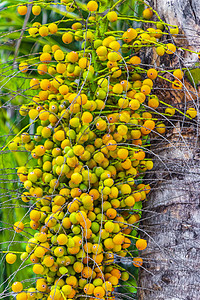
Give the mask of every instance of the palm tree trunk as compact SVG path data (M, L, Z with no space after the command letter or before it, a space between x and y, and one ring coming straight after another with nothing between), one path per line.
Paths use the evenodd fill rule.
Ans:
M144 262L140 270L138 293L138 300L200 300L200 193L199 184L200 180L199 127L199 111L196 120L188 121L181 115L172 119L167 123L169 128L168 135L155 141L156 147L152 146L151 150L155 156L154 170L148 180L152 181L152 191L145 205L140 229L143 237L148 240L148 248L141 252ZM196 51L200 51L200 5L199 0L152 0L147 2L156 10L164 21L180 27L183 36L175 38L175 42L180 46ZM160 88L155 93L166 102L184 111L186 107L190 106L198 108L199 104L199 97L198 84L195 89L186 78L183 91L171 91L167 84L160 83ZM183 58L181 50L170 61L164 58L157 61L157 66L162 68L185 67L191 67L198 61L197 54L186 53Z

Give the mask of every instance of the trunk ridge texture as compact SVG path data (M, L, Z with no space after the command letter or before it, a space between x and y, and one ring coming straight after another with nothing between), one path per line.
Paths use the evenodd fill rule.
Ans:
M143 300L200 300L200 207L199 203L200 193L199 187L200 177L199 143L198 132L198 119L196 124L190 125L185 129L182 122L175 125L176 128L168 138L168 143L163 144L152 150L155 155L154 173L153 171L150 180L155 184L144 208L143 219L141 226L141 235L148 240L148 247L141 254L145 262L140 270L138 293L138 299ZM167 23L178 25L184 35L184 40L180 41L184 48L183 42L193 50L199 51L200 47L200 4L199 0L190 0L186 1L178 0L154 0L152 1L147 1ZM191 66L195 60L195 56L191 53L184 58L184 65ZM183 92L181 101L183 105L186 98ZM179 42L177 38L176 43Z

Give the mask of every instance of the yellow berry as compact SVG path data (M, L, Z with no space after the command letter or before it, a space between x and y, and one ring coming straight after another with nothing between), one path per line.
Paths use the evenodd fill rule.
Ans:
M153 15L153 11L149 8L148 8L143 11L143 15L144 19L148 19L147 20L151 19Z
M87 4L87 9L92 12L95 11L97 11L98 7L98 3L95 1L89 1Z
M19 64L19 70L24 73L26 73L28 70L28 64L24 62L23 62Z
M171 54L175 53L176 49L176 46L174 44L170 43L169 43L167 44L166 45L167 49L166 52L167 54Z
M159 56L163 56L165 54L165 50L163 46L160 46L156 48L156 51Z
M24 228L24 224L21 222L15 222L13 227L16 232L18 233L22 232Z
M181 69L178 69L173 72L173 76L177 78L175 79L177 79L181 80L183 77L183 73Z
M49 63L51 60L51 54L47 53L42 53L40 56L40 61L43 63Z
M6 262L9 264L14 264L17 258L16 254L10 253L9 252L6 256Z
M33 5L32 10L33 15L38 16L41 12L41 7L38 5Z
M136 247L138 250L142 250L146 249L147 245L147 241L143 239L138 239L136 242Z
M68 239L67 235L63 234L59 234L57 237L57 243L60 245L66 245L68 240Z
M170 33L173 35L177 35L179 32L179 28L177 27L173 28L175 27L171 28L170 29Z
M54 57L56 61L60 61L64 59L64 54L62 50L59 49L55 51L54 56Z
M137 257L133 259L133 264L135 267L139 267L142 266L143 262L143 259L139 257Z
M48 36L49 32L49 31L48 27L44 26L41 26L39 29L39 34L43 37L44 37Z
M23 286L21 282L17 282L17 281L13 283L11 289L12 287L12 291L16 293L21 292L23 290Z
M190 116L191 118L195 118L197 115L197 113L196 109L191 107L192 108L188 108L186 112L186 114Z
M149 78L153 80L156 79L156 78L158 74L157 70L153 69L154 68L150 68L147 72L148 79Z
M20 15L26 15L27 11L27 6L23 5L19 6L18 6L17 10Z
M73 35L69 32L67 32L63 34L62 37L62 41L66 44L68 44L72 42L73 40Z
M51 23L48 27L48 29L51 34L55 34L58 30L57 24L53 23Z
M117 19L118 17L116 12L114 11L110 11L112 12L108 12L107 17L107 18L110 22L114 22L118 20Z

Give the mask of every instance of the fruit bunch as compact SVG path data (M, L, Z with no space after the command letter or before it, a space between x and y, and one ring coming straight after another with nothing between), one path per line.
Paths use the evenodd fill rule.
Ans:
M141 203L150 191L150 186L142 182L145 172L153 169L153 163L148 154L151 135L156 133L160 135L165 133L165 124L159 120L159 99L152 91L157 77L162 78L158 69L141 64L140 52L146 47L150 47L160 56L174 55L177 47L172 43L166 43L161 40L166 33L166 27L158 22L157 27L139 28L126 27L125 31L113 30L115 22L128 20L126 16L118 15L115 10L116 6L108 1L90 1L82 8L87 17L87 21L72 22L71 27L59 28L59 22L43 25L36 21L28 30L27 35L44 38L55 35L62 40L62 46L46 43L41 53L30 61L19 62L19 71L23 73L34 71L34 76L29 83L32 98L30 102L22 105L20 109L21 116L30 116L30 125L34 124L34 136L25 130L8 143L9 149L13 151L23 147L28 151L34 164L18 167L17 174L25 190L21 196L21 200L26 203L31 203L29 227L36 233L27 241L26 250L21 256L22 261L28 260L33 264L32 268L37 277L35 286L24 289L21 282L13 282L12 291L17 293L16 300L32 299L63 300L76 298L115 299L115 292L121 281L127 281L130 275L121 265L123 256L132 261L135 267L142 266L143 259L134 254L131 249L144 250L147 246L146 240L139 238L136 231L141 215ZM182 88L183 72L179 69L174 72L171 84L174 89ZM66 7L68 13L77 8L75 2L62 0L60 4ZM32 5L32 13L37 17L44 7L41 1ZM153 9L148 8L143 11L144 24L153 16ZM26 230L22 221L17 221L13 227L17 234ZM20 15L26 15L27 5L19 5L17 10ZM10 252L6 258L8 263L14 263L16 256ZM172 115L176 112L174 108L168 106L164 113ZM192 118L196 116L195 108L189 108L187 114ZM171 34L178 34L178 29L172 27ZM69 44L73 51L66 50ZM105 9L109 8L108 12L104 14Z

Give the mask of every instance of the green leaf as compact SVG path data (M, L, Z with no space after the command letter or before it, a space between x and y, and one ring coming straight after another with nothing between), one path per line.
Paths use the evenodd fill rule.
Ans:
M196 87L199 83L200 85L200 73L199 64L196 64L198 67L194 69L192 69L189 71L188 71L185 73L187 77L193 86L195 84Z

